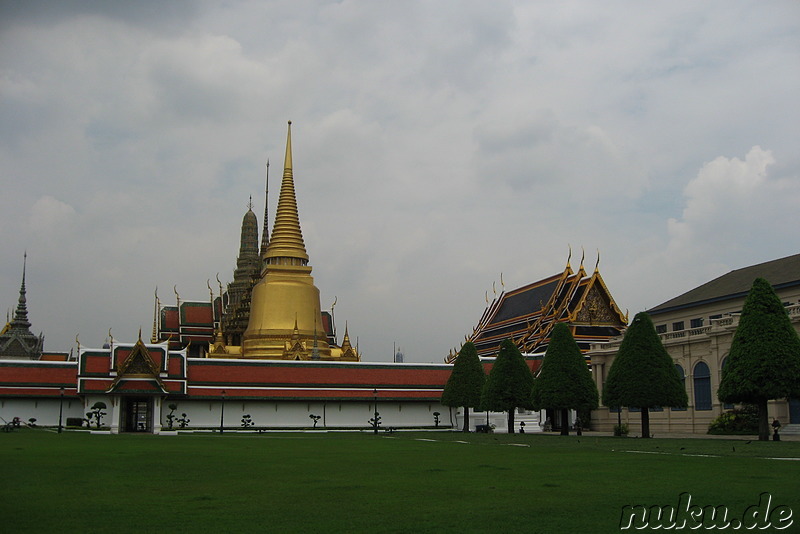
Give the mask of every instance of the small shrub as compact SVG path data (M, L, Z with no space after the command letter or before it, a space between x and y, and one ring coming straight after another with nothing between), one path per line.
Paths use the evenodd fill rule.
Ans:
M66 418L66 426L69 427L82 427L85 420L83 418L77 417L70 417Z
M627 436L629 431L628 426L627 424L623 423L614 426L613 433L614 436Z
M739 409L730 410L722 413L710 423L708 433L711 434L758 434L758 411L756 405L746 405Z
M251 419L251 415L249 414L244 414L241 420L241 426L246 429L247 428L254 425L254 421Z
M168 405L170 412L166 416L168 424L168 430L172 430L175 423L177 419L177 417L174 413L178 406L174 403Z
M187 414L182 412L181 416L183 416L179 419L177 419L179 426L182 429L187 427L189 422L191 420L187 418Z

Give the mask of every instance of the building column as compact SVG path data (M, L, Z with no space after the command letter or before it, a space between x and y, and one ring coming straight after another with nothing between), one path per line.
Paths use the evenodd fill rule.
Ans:
M121 419L122 417L122 400L119 395L109 396L108 408L109 412L108 414L110 430L112 434L118 434L122 425Z
M163 398L158 396L153 398L153 403L151 417L151 428L153 434L160 434L162 429L162 425L161 420L162 420L161 413L163 401Z

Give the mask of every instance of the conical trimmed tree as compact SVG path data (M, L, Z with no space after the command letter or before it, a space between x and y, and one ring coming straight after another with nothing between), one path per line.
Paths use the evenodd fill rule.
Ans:
M480 409L488 411L506 411L508 415L508 433L514 433L514 412L517 407L532 408L531 393L533 382L533 376L520 351L511 339L506 339L501 345L497 357L484 386L481 397Z
M754 404L758 407L759 429L759 440L769 440L768 400L789 397L800 397L800 340L781 301L768 281L759 277L754 282L745 301L718 389L718 397L722 402L735 403L741 402Z
M475 347L473 343L468 341L461 348L442 394L441 404L451 407L463 406L464 414L463 432L469 432L470 427L469 418L469 409L479 407L482 389L486 380L486 376Z
M561 410L563 423L560 435L569 435L568 410L589 411L597 408L599 397L597 389L585 360L567 325L559 322L553 329L548 347L538 376L534 381L532 393L533 409L538 410L544 409Z
M616 357L609 371L603 391L602 400L604 405L610 407L634 407L641 408L642 438L651 437L649 425L649 409L657 406L688 407L688 397L672 360L661 341L647 312L640 312L635 317L626 331Z

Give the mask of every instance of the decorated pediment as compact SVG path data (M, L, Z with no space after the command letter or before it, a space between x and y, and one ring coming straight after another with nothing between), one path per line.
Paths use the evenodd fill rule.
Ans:
M303 360L308 359L309 353L304 342L299 340L294 340L285 342L284 359L299 360Z
M123 384L129 379L148 379L153 380L161 392L167 392L159 374L159 369L140 337L128 356L117 365L117 375L108 391L123 390L127 387Z
M599 274L595 274L574 311L570 321L575 324L607 326L624 326L626 323L626 319L614 302L614 301L601 279Z

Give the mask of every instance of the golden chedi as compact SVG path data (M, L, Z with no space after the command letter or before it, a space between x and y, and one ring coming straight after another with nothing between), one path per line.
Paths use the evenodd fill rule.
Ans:
M242 357L257 359L280 359L321 360L340 359L342 350L334 350L334 357L327 341L320 308L320 293L313 280L299 220L292 168L291 125L289 121L284 170L276 214L270 240L263 257L264 266L261 279L253 288L249 324L243 336Z

